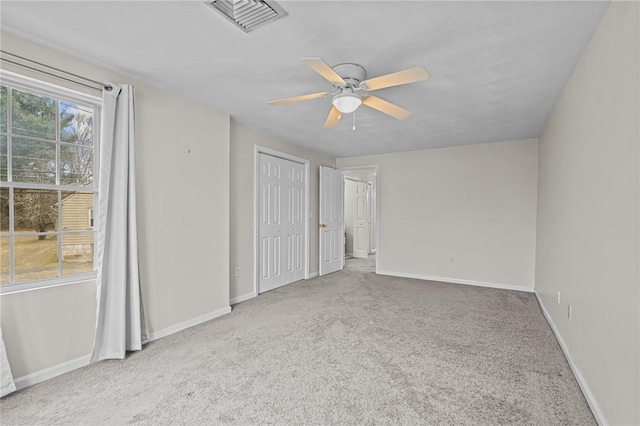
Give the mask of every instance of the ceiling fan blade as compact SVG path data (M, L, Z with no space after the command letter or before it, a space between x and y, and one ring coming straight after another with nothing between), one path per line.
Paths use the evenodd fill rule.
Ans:
M425 80L429 78L429 74L427 70L421 67L416 67L363 81L361 85L363 89L369 91L406 84Z
M406 119L412 113L407 110L389 102L377 97L373 96L369 96L364 98L362 102L363 104L379 111L400 120Z
M345 81L327 64L321 59L317 58L304 58L303 62L334 85L346 85Z
M334 106L333 105L331 110L324 125L325 128L331 128L337 126L338 122L343 114Z
M322 93L317 93L300 96L281 99L279 100L269 101L267 104L270 106L274 106L303 101L320 98L325 97L329 92L320 92Z

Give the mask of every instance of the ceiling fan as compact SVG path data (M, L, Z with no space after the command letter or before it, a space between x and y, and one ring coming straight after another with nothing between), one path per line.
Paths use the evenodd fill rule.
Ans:
M399 120L407 118L412 112L375 96L367 95L366 92L425 80L429 78L427 70L421 67L416 67L366 80L366 71L362 66L352 63L345 63L331 67L320 58L307 58L302 61L331 83L337 89L334 93L323 92L287 98L268 102L268 106L274 106L326 97L331 94L333 105L323 127L335 127L343 114L353 112L362 104L375 109Z

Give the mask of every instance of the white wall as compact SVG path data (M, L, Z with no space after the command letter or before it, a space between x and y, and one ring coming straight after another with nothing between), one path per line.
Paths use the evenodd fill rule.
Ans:
M639 243L639 148L640 142L639 55L638 2L613 2L559 98L540 138L539 157L539 189L537 243L536 291L595 400L605 421L611 424L640 424L640 384ZM573 320L567 319L567 303L573 306ZM561 304L556 303L556 292L561 291Z
M308 250L311 274L317 273L319 262L318 244L319 180L319 165L333 166L334 159L322 155L239 124L232 120L231 125L231 205L230 226L231 238L229 271L231 276L230 293L231 300L254 293L254 210L254 166L255 146L259 145L310 160L310 195L309 246ZM241 277L235 277L235 270L238 266L241 270Z
M229 224L229 115L121 75L3 32L1 42L1 49L97 80L130 83L136 87L136 146L140 267L144 306L150 332L155 333L228 306ZM7 350L14 376L18 378L83 356L91 352L95 319L95 281L59 287L2 295L2 327ZM30 73L3 65L4 69L17 71L41 79L42 75ZM51 78L52 83L80 90L79 86L70 86Z
M74 284L0 296L2 329L8 357L14 378L18 379L30 374L77 359L91 352L95 327L96 295L95 281Z
M537 139L418 151L337 159L338 167L372 164L379 164L378 186L379 206L379 232L378 263L380 272L392 275L423 277L452 281L473 282L532 290L534 282L537 163Z

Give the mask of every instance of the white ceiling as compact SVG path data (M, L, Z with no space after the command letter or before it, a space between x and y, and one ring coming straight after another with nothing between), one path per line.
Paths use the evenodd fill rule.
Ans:
M200 1L143 2L18 2L2 1L2 29L72 51L84 58L198 100L229 113L237 121L323 153L339 157L538 137L555 101L607 7L607 2L541 2L313 1L280 2L290 15L246 35ZM357 131L351 130L351 116L346 114L337 129L322 128L331 104L330 98L268 108L268 100L332 90L332 86L300 61L306 57L320 57L331 65L352 61L365 67L369 78L416 66L424 66L431 74L429 81L379 90L374 94L414 112L402 122L363 106L357 110Z

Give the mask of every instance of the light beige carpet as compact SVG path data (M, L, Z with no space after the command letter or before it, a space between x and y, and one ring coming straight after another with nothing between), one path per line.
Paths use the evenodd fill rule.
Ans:
M152 343L123 361L105 361L67 374L5 397L1 402L2 424L222 424L532 424L541 425L596 424L562 353L532 294L374 275L371 261L352 260L345 271L289 285L235 306L231 314Z

